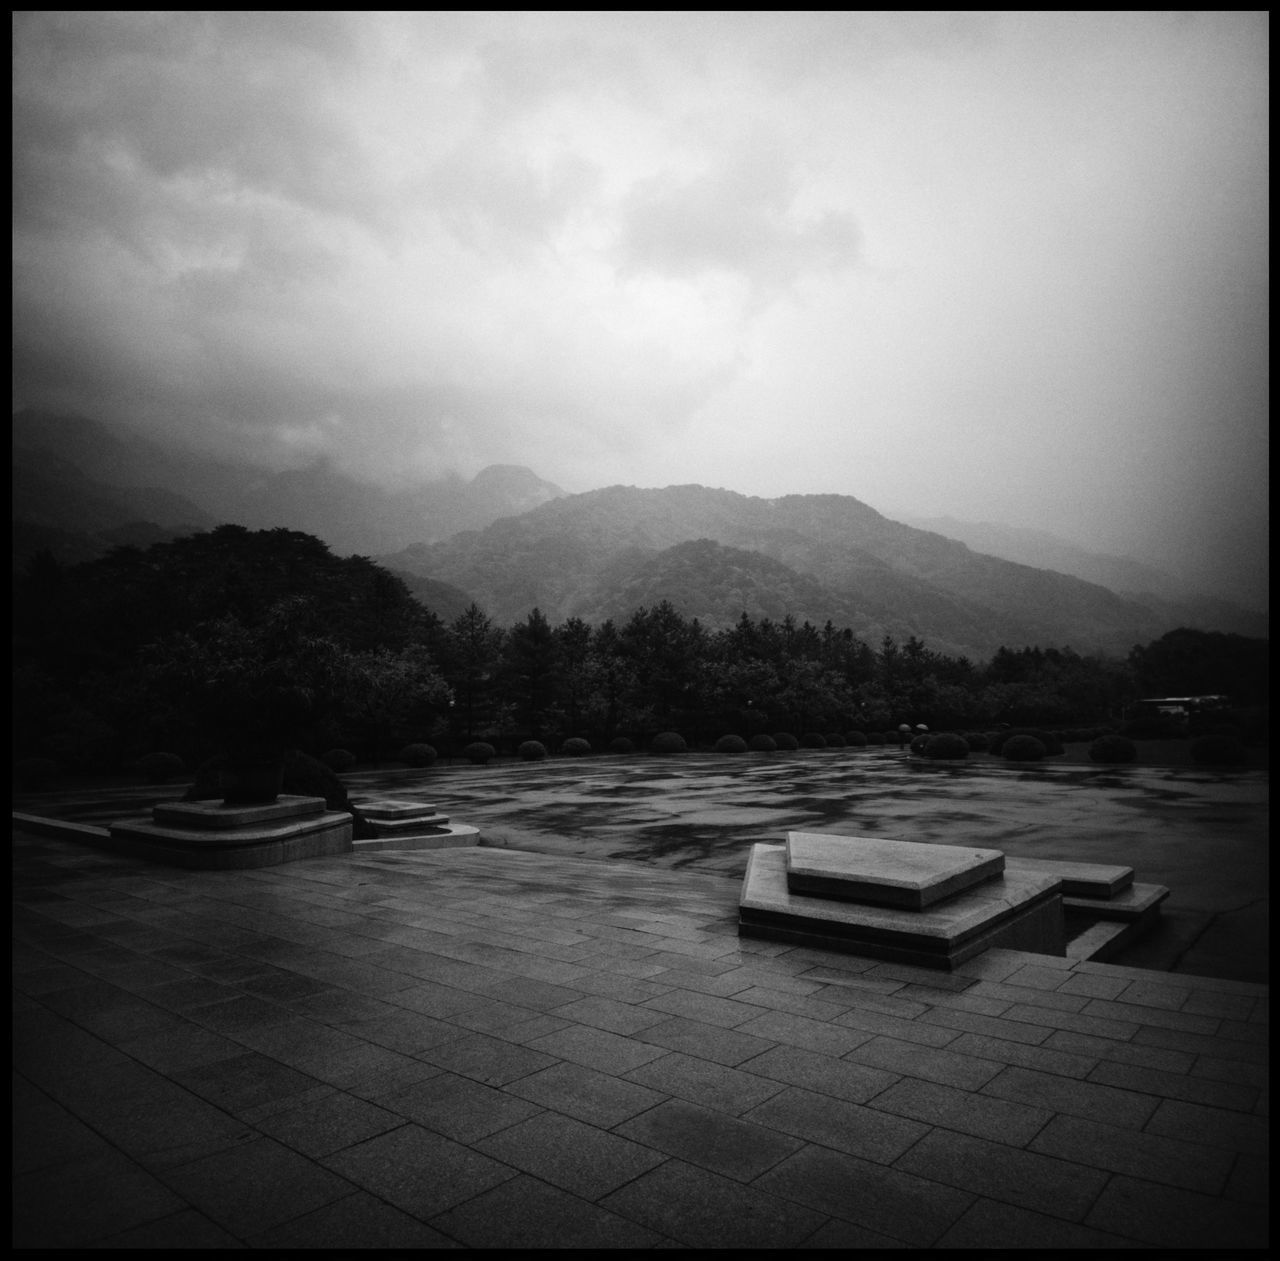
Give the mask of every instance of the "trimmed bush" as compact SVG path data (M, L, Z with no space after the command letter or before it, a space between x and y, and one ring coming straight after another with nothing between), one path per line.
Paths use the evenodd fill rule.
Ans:
M1001 752L1006 760L1023 762L1042 760L1047 752L1045 744L1037 737L1027 734L1017 734L1002 742Z
M141 757L136 765L148 784L163 784L185 773L186 767L180 756L166 752L153 752Z
M727 734L720 737L716 742L714 747L716 752L723 753L742 753L747 751L748 745L742 737L734 734Z
M407 766L415 768L426 768L434 764L438 756L436 749L431 745L423 743L412 743L401 748L396 760Z
M1192 761L1198 765L1213 766L1241 766L1247 763L1248 755L1244 743L1230 736L1209 734L1191 741L1189 751Z
M686 753L688 746L684 738L679 733L667 731L659 733L652 738L649 746L652 753L664 755Z
M1137 745L1127 737L1116 734L1109 734L1096 738L1090 745L1088 752L1091 761L1106 764L1114 764L1131 763L1137 761Z
M826 737L819 733L810 731L803 733L799 742L802 747L809 749L820 749L828 747Z
M1003 754L1005 744L1011 739L1021 736L1029 736L1039 741L1044 747L1045 753L1041 756L1055 756L1064 753L1064 747L1055 734L1041 729L1025 728L1012 728L995 734L990 743L991 752Z
M763 733L759 733L752 736L749 742L749 747L752 751L769 752L776 751L778 746L776 740L770 735Z
M825 736L827 747L834 748L843 748L848 746L845 738L842 734L836 733L829 733Z
M884 733L880 732L869 732L866 737L866 741L869 746L882 746L887 742Z
M988 738L984 733L976 732L965 732L964 737L971 752L983 752L988 749L990 743Z
M610 752L616 754L629 754L634 752L634 744L629 738L623 737L616 737L610 741L608 748Z
M929 737L926 742L924 752L928 758L940 760L955 760L967 758L970 748L965 736L952 732L943 732Z
M799 748L799 742L793 735L783 732L776 732L773 736L777 750L794 751Z
M562 742L560 753L572 757L580 757L590 754L592 750L589 741L579 737L572 737Z
M910 742L909 747L911 753L918 755L924 755L930 741L933 737L926 733L921 733L913 738Z
M517 749L517 754L522 760L529 761L544 760L547 756L547 749L542 743L534 740L529 740L521 743Z
M59 775L59 768L57 762L47 758L25 758L13 763L13 781L21 791L44 791L56 786Z
M469 760L473 765L486 765L496 754L496 750L493 745L483 742L473 742L464 748L461 755Z
M357 764L357 757L347 749L330 749L321 759L323 763L336 773L341 774Z
M869 741L867 734L860 731L850 731L846 737L846 746L852 748L864 748L868 745Z

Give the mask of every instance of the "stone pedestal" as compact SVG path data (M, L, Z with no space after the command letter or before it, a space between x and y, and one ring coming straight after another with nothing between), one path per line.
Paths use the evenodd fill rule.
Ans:
M328 811L323 798L282 796L272 803L233 806L218 802L170 802L153 807L151 818L123 820L108 827L113 850L183 867L214 869L239 869L263 867L301 859L349 852L352 847L352 816L345 812Z

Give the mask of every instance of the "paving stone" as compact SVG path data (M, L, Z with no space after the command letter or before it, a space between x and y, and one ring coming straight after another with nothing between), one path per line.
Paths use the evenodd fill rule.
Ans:
M1269 1216L1265 1205L1250 1206L1122 1175L1112 1178L1085 1221L1086 1225L1136 1240L1144 1245L1174 1249L1200 1249L1218 1255L1225 1251L1266 1248Z
M769 1080L757 1075L672 1051L654 1062L632 1070L625 1075L629 1081L733 1115L739 1115L783 1089L783 1083Z
M193 1249L216 1250L235 1250L245 1248L244 1244L197 1210L189 1208L139 1225L97 1241L94 1247L117 1250L184 1250Z
M842 996L838 999L833 999L830 992L833 987L823 987L823 997L811 997L759 986L755 986L740 992L737 996L740 1001L749 1002L767 1010L789 1013L828 1023L853 1005Z
M983 980L973 984L967 992L973 995L1004 1001L1010 1004L1078 1014L1092 1000L1086 995L1071 993L1061 988L1048 990L987 980Z
M553 984L540 980L521 977L495 983L482 991L486 996L543 1011L548 1011L576 1001L584 997L582 993L567 986Z
M194 1025L185 1024L179 1028L151 1034L122 1043L120 1048L132 1058L166 1075L172 1075L180 1071L237 1057L246 1052L243 1045L224 1036Z
M1194 1065L1190 1070L1192 1076L1216 1081L1241 1083L1263 1089L1269 1085L1269 1065L1259 1064L1217 1058L1205 1055L1195 1057Z
M1221 1022L1216 1017L1187 1014L1178 1011L1126 1002L1092 999L1083 1010L1083 1016L1097 1017L1112 1021L1174 1029L1186 1032L1213 1035L1219 1032Z
M668 1014L631 1003L596 995L582 998L552 1009L552 1014L577 1023L603 1029L622 1035L632 1035L644 1029L660 1024L669 1019Z
M661 1154L616 1132L612 1133L556 1112L544 1112L473 1144L479 1151L591 1202L623 1186L665 1159Z
M12 1181L12 1223L11 1246L16 1250L31 1248L80 1248L120 1232L172 1214L186 1207L183 1201L158 1180L119 1152L109 1151L87 1158L74 1160L17 1177Z
M735 1033L752 1035L819 1053L838 1057L869 1040L875 1035L863 1030L850 1029L793 1013L768 1011L737 1027Z
M666 1055L664 1050L609 1031L577 1025L534 1040L530 1046L550 1057L569 1060L605 1072L621 1074Z
M845 1060L882 1069L892 1073L920 1078L970 1090L977 1089L1002 1071L999 1064L957 1050L936 1048L886 1037L877 1037L848 1053Z
M1165 1099L1160 1102L1146 1127L1149 1132L1257 1156L1266 1156L1269 1152L1269 1127L1267 1118L1193 1103Z
M1126 978L1074 972L1058 988L1062 993L1107 999L1114 999L1124 991L1132 982Z
M980 1034L1035 1045L1045 1043L1052 1031L1040 1025L1002 1019L968 1011L945 1008L936 1008L919 1017L922 1023L939 1025L951 1029Z
M860 1007L855 1007L835 1018L834 1024L933 1047L944 1047L958 1036L954 1030Z
M1020 1250L1035 1251L1049 1249L1065 1251L1115 1249L1137 1246L1133 1241L1072 1222L990 1199L981 1198L940 1238L936 1246L941 1249L958 1250Z
M1124 1022L1114 1019L1062 1011L1026 1004L1014 1004L1005 1013L1003 1019L1010 1021L1017 1021L1051 1030L1061 1029L1120 1040L1132 1038L1138 1033L1140 1026L1132 1021Z
M1138 1041L1126 1042L1065 1030L1054 1030L1042 1045L1045 1047L1102 1060L1177 1073L1188 1072L1195 1057L1189 1053L1144 1045Z
M1259 1064L1269 1062L1268 1049L1263 1045L1226 1038L1187 1033L1183 1031L1152 1027L1142 1027L1135 1033L1133 1040L1136 1044L1179 1050L1192 1054L1205 1054L1220 1058Z
M743 1118L804 1140L883 1164L890 1164L928 1132L929 1125L889 1115L865 1106L798 1088L788 1088L746 1113Z
M897 1162L897 1168L983 1196L1072 1221L1082 1221L1108 1181L1108 1175L1100 1170L944 1129L934 1129Z
M895 1073L793 1046L778 1046L740 1065L744 1071L840 1099L864 1103L897 1080Z
M531 1048L484 1035L478 1034L443 1043L420 1051L419 1057L439 1067L486 1084L499 1086L544 1068L555 1062L556 1057Z
M635 1221L658 1234L695 1248L789 1248L810 1236L824 1222L821 1215L792 1201L772 1194L758 1182L750 1187L673 1158L600 1201L602 1207Z
M871 1102L872 1107L933 1125L1016 1147L1026 1146L1044 1127L1054 1115L1050 1110L997 1098L907 1076L876 1096Z
M255 1052L246 1052L240 1056L174 1072L173 1077L189 1090L233 1115L238 1115L265 1102L303 1093L316 1085L315 1079Z
M350 1194L351 1188L345 1180L271 1139L262 1137L228 1152L220 1152L158 1173L169 1188L239 1239L256 1234Z
M345 1197L250 1238L247 1243L252 1248L311 1250L315 1249L356 1251L390 1249L406 1250L456 1248L461 1245L438 1231L363 1191L357 1191Z
M1239 1153L1235 1158L1235 1164L1226 1189L1226 1198L1250 1204L1269 1205L1271 1191L1269 1159Z
M647 1087L575 1063L561 1062L506 1085L506 1092L605 1129L609 1129L661 1102L667 1096Z
M749 1033L682 1018L673 1018L636 1033L637 1040L731 1066L738 1064L773 1047L775 1043L769 1039L753 1036Z
M468 1247L522 1252L533 1249L644 1249L668 1246L669 1241L640 1225L539 1180L521 1174L451 1210L432 1219L432 1226Z
M1155 1098L1104 1085L1075 1080L1026 1068L1010 1066L1002 1070L983 1087L983 1092L996 1097L1047 1108L1107 1124L1139 1129L1153 1116L1158 1102Z
M1221 1195L1232 1169L1234 1158L1229 1152L1179 1140L1059 1114L1031 1141L1030 1150L1117 1173L1130 1174L1150 1181L1213 1195Z
M103 1138L70 1112L41 1093L37 1093L37 1102L14 1101L12 1119L12 1175L16 1177L70 1162L77 1162L111 1154L115 1151Z
M333 1093L299 1107L284 1109L253 1121L256 1128L303 1155L314 1157L328 1155L404 1124L404 1117L342 1092Z
M645 1006L661 1012L727 1028L733 1028L760 1014L761 1010L758 1006L724 998L680 990L675 990L647 1000Z
M468 1037L468 1030L448 1021L439 1020L411 1011L394 1011L393 1013L366 1020L345 1023L342 1028L353 1036L405 1054L412 1055L423 1050Z
M1258 1099L1258 1090L1250 1085L1214 1081L1145 1067L1102 1061L1090 1074L1088 1080L1144 1093L1242 1111L1251 1110Z
M768 1128L681 1100L670 1100L635 1117L614 1131L665 1154L743 1182L749 1181L801 1147L801 1143L780 1135L775 1128Z
M459 1142L471 1143L536 1115L540 1110L536 1103L452 1073L444 1072L398 1090L377 1096L372 1101L381 1109L395 1114Z
M831 1219L797 1247L806 1250L866 1250L871 1251L904 1249L909 1246L902 1241L845 1221Z
M950 1186L820 1146L808 1146L757 1179L751 1188L802 1204L817 1211L918 1247L930 1247L966 1210L975 1197Z

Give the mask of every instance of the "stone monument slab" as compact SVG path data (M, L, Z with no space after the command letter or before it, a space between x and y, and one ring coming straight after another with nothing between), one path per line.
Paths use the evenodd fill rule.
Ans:
M787 884L790 892L914 910L937 904L966 890L997 878L1005 869L1005 855L997 850L817 833L793 832L787 834L786 855Z

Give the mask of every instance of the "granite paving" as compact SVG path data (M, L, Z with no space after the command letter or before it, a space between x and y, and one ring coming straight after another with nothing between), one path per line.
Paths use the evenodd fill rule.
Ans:
M740 876L491 846L339 855L235 873L170 868L19 830L13 837L14 1248L1073 1248L1265 1248L1268 1244L1268 987L1248 981L991 950L947 974L737 937Z

